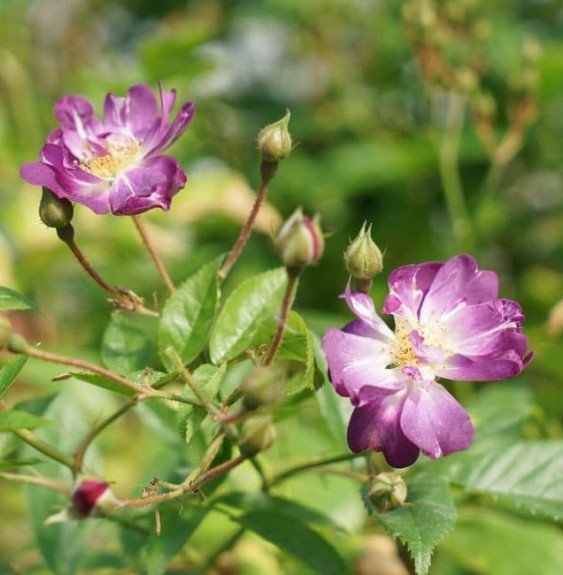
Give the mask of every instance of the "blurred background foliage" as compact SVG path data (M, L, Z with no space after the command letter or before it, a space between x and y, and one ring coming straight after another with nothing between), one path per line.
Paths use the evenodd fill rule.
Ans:
M538 0L264 0L258 3L247 0L0 0L0 284L20 290L38 303L40 313L13 315L18 329L46 346L96 359L109 314L104 295L82 274L63 245L38 220L39 192L19 180L19 164L35 160L47 134L56 124L51 111L57 98L70 93L84 94L100 109L107 91L123 94L138 81L177 89L179 101L196 100L196 119L173 149L189 176L188 186L175 198L171 212L148 214L151 230L177 282L214 256L228 250L250 208L258 180L255 135L261 127L291 109L291 130L297 145L276 176L257 231L229 280L227 290L249 275L278 265L269 240L272 230L300 204L309 212L320 212L328 235L326 255L318 266L305 272L296 306L320 336L326 326L343 324L348 316L337 297L347 280L341 254L364 220L373 222L374 237L385 253L386 271L406 263L443 259L469 249L483 268L494 269L501 277L501 294L522 302L535 360L517 384L531 390L534 407L523 433L533 437L557 437L563 400L562 309L563 287L563 172L560 165L563 134L563 10L560 3ZM499 512L478 513L470 506L460 519L460 528L437 554L436 574L556 573L529 569L513 555L490 548L492 538L509 551L521 541L537 543L536 558L561 548L561 535L532 519L513 520ZM103 276L146 296L165 296L128 218L98 217L79 207L74 218L78 241ZM147 431L136 416L127 417L101 440L106 478L139 489L165 461L177 458L156 415ZM367 549L364 536L376 527L362 527L363 514L354 483L336 478L309 477L287 484L288 494L326 511L357 534L344 541L350 555ZM1 484L0 560L20 565L20 573L42 573L20 488ZM286 426L284 441L267 456L272 464L290 454L303 456L345 445L310 403L297 426ZM274 553L248 538L237 549L247 549L245 573L305 573L304 567L287 564ZM45 378L59 372L29 363L17 392L19 400L34 399L60 387ZM114 399L76 384L69 407L91 421ZM222 518L204 523L195 540L203 549L230 529ZM454 226L446 197L454 207L458 172L468 211ZM379 306L386 291L385 280L379 277L372 292ZM113 550L117 543L96 524L97 536ZM12 439L0 435L2 453L14 448ZM148 447L143 462L134 456L139 442Z

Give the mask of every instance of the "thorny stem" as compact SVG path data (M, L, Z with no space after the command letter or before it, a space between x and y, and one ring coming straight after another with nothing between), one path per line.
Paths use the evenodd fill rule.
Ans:
M84 360L62 356L41 350L28 344L22 352L34 358L49 362L83 369L102 376L113 381L122 387L132 391L141 396L151 392L148 390L144 390L128 380L102 367Z
M283 470L274 476L269 482L268 487L270 488L282 482L299 473L318 467L323 467L329 464L352 460L363 456L363 453L356 453L349 452L328 457L320 457L312 460L305 463L296 465Z
M43 487L57 491L67 496L70 494L70 490L68 486L45 477L24 475L6 472L0 472L0 477L7 480L32 484L39 485Z
M65 227L57 229L57 235L69 248L81 266L98 285L107 292L113 295L117 294L116 289L104 280L92 266L83 253L77 245L74 239L74 229L72 224L67 224Z
M135 499L121 500L121 506L126 507L140 507L148 505L153 505L162 503L176 499L187 493L195 493L206 483L226 473L242 463L246 459L241 455L216 466L210 469L191 482L183 484L177 489L162 494L152 495Z
M73 473L76 475L82 471L83 467L85 454L89 446L96 437L106 428L134 406L138 402L135 400L131 400L122 407L90 429L90 431L86 434L77 447L74 452Z
M464 117L467 101L466 97L451 91L448 95L446 118L446 126L439 149L439 160L440 174L447 207L453 226L454 236L459 248L470 249L472 241L472 226L465 200L459 172L459 151L464 121Z
M131 216L145 248L156 266L157 270L168 290L170 294L175 293L175 287L163 263L155 249L149 237L144 223L140 216Z
M68 246L79 263L86 272L98 285L108 293L113 296L110 302L119 309L131 312L135 312L154 317L159 317L159 313L153 310L146 308L143 304L143 299L128 289L117 286L112 286L102 278L98 272L94 269L74 240L74 230L73 225L69 224L64 227L57 229L57 235Z
M204 391L199 387L193 378L192 374L188 370L183 364L183 362L174 348L170 347L165 351L173 362L174 362L180 376L188 385L195 395L205 410L217 420L220 420L223 414L221 412L211 401Z
M32 432L26 429L20 429L18 430L14 430L13 433L33 448L50 458L73 470L74 466L74 461L72 457L67 455L41 439Z
M130 399L129 401L113 413L92 427L77 446L74 452L74 464L73 468L75 474L80 473L82 470L86 451L95 438L109 426L132 408L137 405L139 398L135 397ZM166 395L160 396L158 390L170 381L164 381L154 385L153 389L149 397L177 400L176 396L167 397ZM193 402L183 399L183 401L199 405L197 402Z
M252 231L253 225L267 193L269 183L276 173L278 168L277 162L270 162L263 160L260 167L261 179L261 183L251 211L231 251L219 271L218 274L220 280L225 279L236 262L246 243Z
M269 366L272 362L281 344L286 327L288 316L294 301L298 285L299 273L288 271L288 281L282 303L278 325L278 327L263 363L264 366Z

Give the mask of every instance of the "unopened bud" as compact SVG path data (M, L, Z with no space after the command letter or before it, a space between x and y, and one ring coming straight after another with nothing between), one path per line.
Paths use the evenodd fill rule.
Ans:
M402 476L395 472L382 472L374 477L367 491L366 496L378 511L388 511L404 505L407 495L407 488Z
M290 117L290 112L288 108L284 117L278 121L264 127L259 133L257 139L258 148L264 160L268 162L279 162L289 155L293 147L292 138L288 128Z
M249 375L242 384L241 389L243 396L243 405L248 410L254 410L264 406L275 404L281 400L284 396L283 377L283 372L281 367L277 366L271 366L267 367L261 366L257 366Z
M43 187L42 197L40 202L39 211L40 218L48 227L57 228L62 228L70 224L73 216L73 205L69 200L63 199L58 197L46 187Z
M243 423L242 430L242 438L239 443L240 452L244 457L249 458L269 448L276 439L276 432L272 423L272 419L270 415L265 415L261 416L254 416L248 419Z
M276 241L276 250L281 260L287 268L298 271L305 266L316 263L320 258L324 251L324 239L320 225L320 218L317 214L313 219L304 215L301 208L298 208L288 220L283 224L278 233Z
M347 270L353 277L362 280L370 280L375 275L379 273L383 270L383 257L379 248L371 237L371 223L366 229L366 222L364 222L360 231L356 238L352 241L344 253L344 257Z
M82 480L76 486L71 495L71 499L72 507L71 514L78 518L85 518L93 515L100 510L108 510L114 507L116 502L115 498L109 488L109 484L105 482L97 480Z

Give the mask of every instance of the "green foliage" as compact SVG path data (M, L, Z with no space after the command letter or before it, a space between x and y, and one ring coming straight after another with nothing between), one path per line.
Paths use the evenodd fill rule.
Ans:
M21 429L30 429L51 424L52 422L29 413L12 409L8 411L0 411L0 432L11 431Z
M287 386L288 395L293 395L308 390L314 390L314 383L315 369L313 345L310 333L304 321L297 312L293 311L289 314L284 335L276 356L277 360L288 360L297 364L297 373L291 376ZM262 345L267 345L271 342L279 324L275 318L270 318L261 325L253 339L253 347L258 348Z
M264 511L249 511L236 518L237 523L278 547L283 551L296 557L318 573L325 575L342 575L348 572L343 559L334 547L320 534L306 523L303 518L297 517L293 514L285 514L282 508L273 513L268 509Z
M28 358L24 355L18 355L4 364L0 369L0 399L4 395L15 380L23 368Z
M202 408L188 404L181 404L177 411L177 423L180 436L185 443L189 445L193 437L207 416L207 412ZM212 401L216 398L226 371L226 364L223 364L218 368L209 364L202 364L193 372L193 377L198 388L203 391L208 399ZM182 395L186 398L197 400L192 390L186 385Z
M163 309L158 332L158 347L161 360L168 369L174 370L174 365L165 351L172 346L185 364L191 363L207 345L207 339L214 320L217 305L219 290L217 273L223 259L219 257L204 266L197 272L186 280L167 301Z
M33 302L29 299L16 291L6 287L0 286L0 309L7 310L26 310L33 309L35 306Z
M457 513L447 481L442 478L431 475L419 475L407 482L408 490L407 502L405 506L386 513L379 513L366 498L365 502L373 517L392 535L408 546L410 554L414 561L417 575L426 575L429 571L432 552L439 541L453 529Z
M151 365L152 343L146 332L139 323L127 315L120 313L114 313L104 334L102 344L101 355L104 365L119 374L127 374L144 368Z
M259 274L244 281L234 289L227 299L213 327L210 338L210 353L212 362L216 365L235 358L251 345L255 334L261 323L275 315L279 310L287 281L287 275L284 267Z
M494 501L507 506L558 521L563 520L563 441L558 440L550 441L521 441L505 447L488 450L480 455L478 459L474 458L453 467L450 479L455 483L463 486L467 492L491 497Z

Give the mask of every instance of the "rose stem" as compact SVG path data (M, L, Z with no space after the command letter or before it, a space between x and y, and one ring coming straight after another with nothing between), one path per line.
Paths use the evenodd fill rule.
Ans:
M152 259L164 283L171 294L175 292L175 287L164 265L156 251L149 237L144 223L140 216L132 216L133 221L146 250Z
M287 270L288 280L281 308L277 330L275 334L263 364L265 366L269 366L272 362L281 344L286 327L288 315L294 301L298 285L299 273Z
M113 295L117 295L117 290L105 281L92 266L75 242L74 237L74 230L73 225L69 224L64 227L57 229L57 236L69 247L76 259L82 267L95 282L103 289L107 292Z
M459 249L468 249L472 247L472 226L468 211L460 178L458 161L460 142L463 130L464 117L467 101L466 97L451 91L448 95L446 118L446 127L439 148L439 159L440 175L447 207L452 223L454 236Z
M57 491L68 496L70 492L69 488L67 486L60 483L44 477L40 477L4 472L0 472L0 477L10 481L15 481L38 485Z
M218 273L219 278L222 280L227 276L239 257L252 231L253 225L267 193L269 183L276 173L278 168L277 162L270 162L262 160L260 167L261 181L259 189L250 213L231 251Z
M178 489L162 494L154 495L133 499L123 500L121 503L123 507L139 507L147 505L157 504L173 500L189 492L195 493L205 483L229 471L245 461L245 458L241 455L216 466L204 473L191 483L182 484Z
M322 457L306 463L296 465L288 468L276 474L270 481L268 487L270 488L282 482L299 473L318 467L323 467L329 464L351 460L359 457L363 457L364 453L354 453L349 452L329 457Z
M50 458L73 470L74 465L74 459L44 441L27 429L20 429L18 430L14 430L13 433L33 448Z
M43 351L26 343L23 349L17 351L17 353L24 353L34 358L53 363L79 368L102 376L113 381L122 387L135 392L137 395L141 390L138 386L124 378L104 368L81 359L71 358Z

